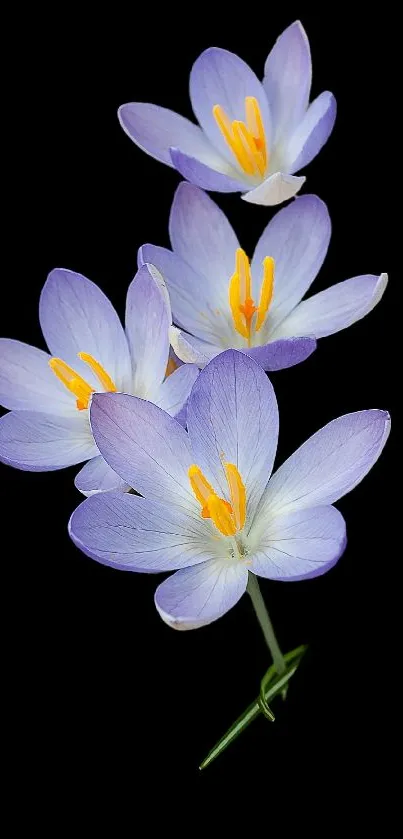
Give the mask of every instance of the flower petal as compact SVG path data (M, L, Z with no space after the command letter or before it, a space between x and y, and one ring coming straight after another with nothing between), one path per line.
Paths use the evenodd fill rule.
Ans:
M165 296L154 278L148 265L144 264L139 269L128 290L126 304L126 333L131 353L133 370L133 379L130 391L143 398L153 400L164 378L169 356L169 342L170 310Z
M194 383L199 373L198 367L193 364L184 364L168 376L162 384L157 392L153 401L163 410L181 422L181 424L187 424L183 419L183 410L186 409L187 401Z
M129 351L124 331L117 314L109 300L96 285L84 276L66 269L55 269L49 275L41 293L39 313L42 330L50 351L55 356L60 357L80 373L93 386L99 388L99 383L86 364L77 358L77 352L83 352L90 354L101 364L112 379L118 389L127 389L130 382L131 370Z
M197 365L198 367L202 368L222 351L222 347L199 339L181 330L174 326L170 327L170 341L176 355L184 362Z
M272 332L273 328L292 310L301 299L315 278L325 258L331 235L331 224L326 205L316 195L305 195L295 199L292 203L278 212L269 223L258 242L251 265L251 269L255 280L261 277L263 259L267 256L272 256L275 261L274 295L267 319L268 329Z
M159 270L165 279L170 295L173 319L178 324L202 339L216 344L220 339L220 328L224 329L223 318L216 317L215 310L221 303L221 298L218 294L217 288L208 287L204 278L175 253L167 249L149 244L145 244L139 249L139 263L149 262Z
M121 106L118 111L118 119L125 133L144 151L156 159L172 166L170 147L177 147L185 153L202 160L208 165L220 165L221 162L219 156L201 129L184 117L168 109L148 103L129 103Z
M222 163L219 159L210 163L206 163L192 155L187 154L176 147L171 147L170 152L171 161L173 165L184 178L199 187L203 189L221 192L230 192L243 191L247 189L248 183L233 169L226 162Z
M243 60L233 53L221 48L211 47L204 51L194 63L190 76L190 94L193 110L201 126L211 142L230 163L234 165L234 158L218 126L213 113L213 107L218 104L223 108L230 121L237 120L245 121L245 97L255 97L259 104L267 140L270 144L271 121L267 98L262 85L253 71Z
M30 411L13 411L0 418L0 460L7 464L26 471L49 471L76 464L95 456L97 452L90 430L87 412L77 413L73 416L61 416Z
M232 564L227 560L216 560L179 571L159 585L155 594L155 605L162 619L172 628L180 630L188 630L198 628L214 621L226 613L235 605L245 592L248 579L248 572L245 565L240 563Z
M287 513L270 519L263 524L263 531L258 535L254 526L249 537L258 540L258 546L251 562L250 570L259 576L282 581L292 581L316 577L328 571L337 561L345 550L346 542L346 526L342 514L332 506L320 506Z
M308 337L300 337L281 340L277 340L262 346L256 347L252 347L243 351L267 371L272 371L289 368L303 361L309 357L316 348L316 343L315 339Z
M111 492L92 496L80 504L70 519L69 528L70 535L74 542L84 553L102 563L119 569L152 573L186 567L217 557L217 543L210 535L205 536L206 524L200 517L196 523L185 512L168 504L158 503L126 493Z
M297 125L301 120L308 106L311 85L312 71L310 48L308 39L300 20L292 24L279 36L266 61L264 73L263 86L265 90L269 104L273 123L273 141L274 145Z
M260 184L242 195L243 200L252 203L267 206L273 206L281 203L295 196L305 182L305 177L297 177L293 175L281 172L277 172L270 175Z
M211 298L215 304L228 308L228 283L234 271L236 250L239 246L238 240L226 216L206 193L190 183L182 182L176 190L171 209L169 227L170 237L173 251L203 277L206 297Z
M245 354L229 349L211 361L200 374L192 390L188 404L188 429L194 454L195 462L220 494L228 500L228 487L222 461L233 463L239 471L246 489L247 505L247 520L251 521L270 475L277 446L278 428L278 412L276 399L272 386L261 367Z
M298 305L280 324L272 337L277 338L306 334L314 335L318 338L335 333L349 326L362 318L372 310L380 300L386 288L388 280L387 274L383 273L379 277L374 275L362 275L337 284L309 298Z
M113 491L127 492L130 488L109 466L100 454L87 462L77 475L74 482L77 489L84 495L89 496L98 493Z
M39 349L16 340L1 338L0 343L0 404L9 409L44 411L57 414L76 414L75 400L52 372L49 366L50 355Z
M109 464L122 478L128 484L149 499L192 508L198 513L198 508L189 484L188 469L193 462L188 435L178 422L152 403L127 394L95 394L92 400L90 418L94 437L101 453Z
M328 139L333 129L336 117L337 107L335 98L332 93L325 91L318 96L310 105L302 121L296 128L284 152L285 164L287 170L293 173L302 169L316 156Z
M387 412L379 410L364 410L339 417L326 425L304 443L272 476L256 516L265 518L318 505L326 505L332 503L353 489L366 475L379 457L386 442L390 429L390 418Z

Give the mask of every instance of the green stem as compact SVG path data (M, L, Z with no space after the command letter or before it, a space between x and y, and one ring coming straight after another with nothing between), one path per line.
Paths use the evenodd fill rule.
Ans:
M267 610L262 596L257 578L254 574L250 573L249 576L247 590L251 598L254 609L265 639L270 651L276 671L279 675L283 674L286 669L286 664L275 635L272 623Z

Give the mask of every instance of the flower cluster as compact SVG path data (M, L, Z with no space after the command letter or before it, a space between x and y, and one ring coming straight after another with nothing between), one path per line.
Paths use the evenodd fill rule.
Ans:
M346 547L346 524L334 503L358 484L379 457L390 430L390 417L383 410L367 410L338 417L318 431L272 474L278 438L278 410L274 390L265 372L284 369L304 361L316 348L317 340L346 328L370 312L384 294L388 275L363 274L305 298L325 259L332 229L326 205L315 195L296 196L306 179L300 174L326 143L335 122L336 106L332 93L324 92L310 103L311 63L308 39L299 21L286 28L267 57L262 83L239 57L223 49L209 48L197 59L190 73L190 98L199 126L167 109L144 103L123 104L118 113L122 127L135 143L153 157L177 169L184 178L174 196L168 225L172 250L147 243L139 248L137 273L128 288L124 328L112 304L92 281L72 271L57 268L49 274L40 296L39 319L49 353L13 339L0 338L0 402L9 411L0 420L0 461L23 470L47 471L85 462L74 482L85 498L70 517L69 532L73 541L86 555L113 568L145 573L176 571L157 587L154 604L163 620L175 629L194 629L216 620L234 606L256 576L285 581L307 579L324 573L336 563ZM205 191L240 192L245 201L268 206L294 199L269 220L250 259L224 213Z

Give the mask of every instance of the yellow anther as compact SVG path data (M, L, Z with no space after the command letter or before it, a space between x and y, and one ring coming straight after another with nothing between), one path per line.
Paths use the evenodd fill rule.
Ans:
M264 322L271 303L272 301L274 289L274 270L275 266L274 259L268 256L263 261L263 279L261 288L260 297L255 326L255 332L259 331Z
M233 536L244 527L246 512L246 495L245 488L237 468L234 464L223 463L224 470L226 475L231 503L219 496L207 480L199 467L194 464L187 470L191 486L196 498L202 507L201 514L203 518L211 518L218 530L225 536Z
M245 97L245 113L246 121L235 120L231 122L224 110L219 104L213 105L213 115L224 138L242 171L247 175L263 178L266 172L268 160L268 153L263 122L258 101L255 97Z
M76 406L78 410L84 410L88 408L89 403L91 396L95 391L73 368L68 365L60 358L53 358L49 360L49 365L53 372L68 390L76 396ZM79 358L89 365L99 380L105 391L109 391L116 392L117 388L111 378L100 364L89 354L80 352L78 354Z

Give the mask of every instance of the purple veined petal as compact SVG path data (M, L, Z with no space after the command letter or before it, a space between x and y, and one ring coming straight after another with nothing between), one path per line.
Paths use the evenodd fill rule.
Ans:
M303 195L281 210L270 221L259 240L251 264L251 269L255 285L261 283L263 259L267 256L271 256L275 259L274 294L267 318L267 326L271 338L275 327L299 302L315 278L321 267L327 252L331 233L331 223L326 205L316 195Z
M168 109L148 103L129 103L121 106L118 111L118 116L121 126L130 139L144 151L156 159L170 166L174 165L171 160L170 147L177 147L186 154L201 160L208 166L225 167L225 163L211 144L201 128L182 116Z
M169 355L169 337L168 332L171 320L170 309L165 295L155 280L148 265L144 264L139 269L128 290L126 304L126 332L132 358L133 376L131 392L140 397L153 400L154 396L164 379Z
M218 126L213 113L213 107L220 104L230 121L237 120L245 121L245 97L255 97L259 104L267 142L270 148L271 130L271 121L267 98L262 85L253 71L243 60L233 53L221 48L212 47L205 50L194 63L190 76L190 94L193 110L202 128L213 145L229 163L236 166L235 159Z
M157 268L163 276L169 291L171 303L173 320L179 325L202 339L213 343L220 340L220 329L228 328L223 316L217 315L216 311L221 303L221 298L213 285L207 286L205 278L195 272L193 268L176 254L167 249L149 244L145 244L141 248L139 254L139 261L143 263L148 262Z
M276 172L268 176L262 183L246 192L242 196L243 200L255 204L266 206L275 206L295 196L298 191L300 190L306 179L305 177L297 177L293 175L281 172Z
M90 415L92 430L100 452L111 467L128 484L150 500L161 501L185 508L199 517L199 509L189 485L188 468L194 461L187 433L179 423L154 404L136 397L123 394L95 394L92 400Z
M184 363L195 364L200 368L202 368L222 351L222 347L199 339L181 330L174 326L171 326L169 334L171 343L175 353Z
M311 578L324 574L336 563L346 548L346 526L342 514L332 506L320 506L291 512L271 518L264 522L257 522L256 533L254 525L248 537L257 543L256 551L251 558L250 570L256 575L281 581L293 581Z
M337 284L309 298L298 305L280 324L276 330L273 337L286 337L293 335L310 334L320 338L337 332L349 326L365 316L376 306L382 297L387 285L388 279L387 273L383 273L379 277L375 275L362 275Z
M49 366L51 356L39 349L16 340L0 338L0 404L9 409L44 411L60 415L76 413L76 406L74 397L66 389L52 372Z
M161 385L155 396L153 401L163 410L172 416L183 425L186 425L186 410L183 416L183 410L186 406L191 390L199 373L198 367L193 364L184 364L168 376Z
M207 190L221 192L231 192L244 191L248 188L249 182L243 178L233 169L227 164L222 165L218 161L216 165L208 164L195 157L184 152L176 147L171 147L170 152L171 160L173 165L184 178L200 188Z
M235 256L239 243L233 229L226 216L217 205L206 193L190 183L182 182L176 190L171 209L169 225L170 237L173 251L193 268L204 280L207 294L224 309L228 309L228 285L235 268Z
M158 586L155 595L155 605L163 621L173 628L180 630L187 630L199 628L213 622L230 610L240 599L245 592L248 580L248 571L245 565L240 562L236 565L227 559L207 562L197 566L178 571Z
M130 488L108 465L100 454L87 462L77 475L74 482L77 489L84 495L89 496L98 493L114 491L127 492Z
M98 286L82 275L65 269L54 269L49 275L42 290L39 308L40 324L51 354L61 358L79 372L91 386L99 388L99 383L88 366L77 357L78 352L88 353L98 361L110 376L118 389L128 390L131 376L131 367L129 351L124 331L114 307Z
M337 106L335 98L332 93L325 91L312 102L300 124L296 128L287 145L284 155L287 162L287 169L292 173L299 171L303 168L316 156L328 139L333 129L336 117Z
M227 350L212 360L201 372L192 390L188 404L188 430L196 463L216 490L229 501L228 488L222 461L235 464L245 485L247 502L246 521L251 522L270 475L277 446L278 430L278 408L273 388L262 368L245 354L232 350Z
M55 470L79 463L93 457L98 453L90 431L87 412L78 412L73 416L64 416L28 411L13 411L0 418L0 461L25 471L48 471Z
M102 563L119 569L150 573L173 570L216 559L219 542L213 538L212 525L201 518L194 520L183 511L167 503L155 502L126 493L109 492L92 496L81 503L70 519L69 532L73 541L85 554Z
M266 61L264 73L263 86L269 103L273 125L273 142L274 146L285 135L293 130L301 120L308 106L311 85L312 71L311 57L309 43L306 33L299 20L292 24L279 36Z
M304 443L277 471L271 478L256 515L256 520L268 520L273 516L295 511L314 506L331 504L353 489L367 474L382 452L390 431L390 418L387 412L379 410L364 410L339 417L321 429Z
M317 344L315 339L310 337L301 337L282 340L277 340L262 346L248 348L243 351L267 371L269 372L288 368L300 363L309 357L316 348Z

